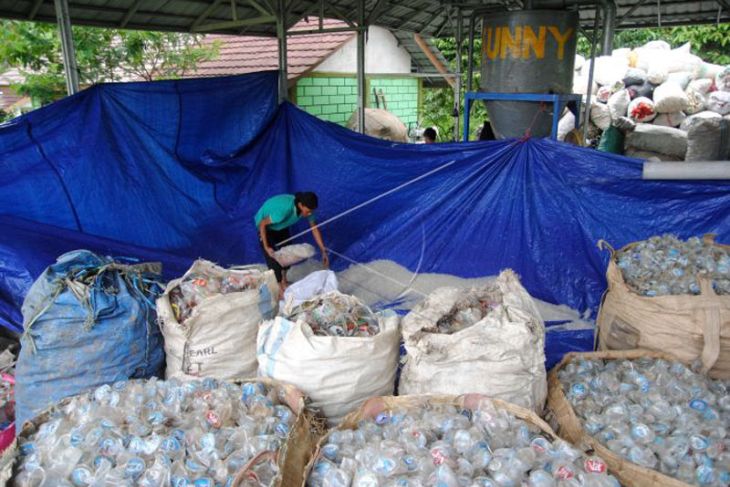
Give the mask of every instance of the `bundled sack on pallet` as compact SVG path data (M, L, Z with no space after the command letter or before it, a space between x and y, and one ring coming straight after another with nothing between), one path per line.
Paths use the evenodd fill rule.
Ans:
M340 425L321 439L303 480L302 487L349 486L440 486L446 487L469 486L565 486L569 485L614 486L618 484L602 459L577 449L555 435L552 429L532 411L478 394L468 394L463 396L433 395L371 398L358 410L347 416Z
M161 331L164 337L167 367L166 378L178 377L183 378L211 377L223 380L232 380L255 376L257 368L256 355L256 337L259 325L265 320L272 318L277 313L279 289L273 271L263 271L256 266L227 269L205 260L197 260L182 278L170 281L163 295L157 301L157 309Z
M548 406L559 424L558 434L576 445L593 450L607 462L609 470L625 485L675 487L687 487L691 484L706 486L727 486L730 482L727 446L730 441L730 417L728 413L730 398L727 393L727 382L710 379L694 371L668 354L643 350L587 353L569 353L550 373Z
M730 379L730 247L715 243L711 235L702 240L696 237L683 242L670 234L632 243L616 252L602 240L598 245L612 250L607 272L608 290L601 305L597 321L600 349L624 350L638 348L668 352L687 363L700 359L704 371L717 378Z
M423 394L427 393L456 394L472 392L483 393L540 412L547 394L544 347L544 324L533 300L520 283L517 275L511 270L505 270L492 282L482 287L472 289L442 288L433 292L403 319L403 333L407 355L400 379L399 394Z
M626 151L644 151L653 152L681 160L683 160L685 156L687 148L687 135L684 131L674 128L661 126L645 123L638 123L633 131L629 132L626 137L625 144Z
M687 132L688 144L685 160L690 161L721 161L730 159L730 118L722 116L714 112L704 111L689 117L682 122L681 128Z
M108 257L100 256L86 250L78 250L61 255L32 285L22 306L24 329L16 371L16 424L18 430L28 420L56 401L99 385L129 378L145 378L160 374L164 365L164 353L153 302L160 295L162 288L157 282L160 277L161 264L149 263L128 265Z
M20 487L41 485L86 486L211 486L286 487L299 484L315 445L315 431L309 414L305 412L303 395L293 387L264 379L251 379L241 383L219 382L213 379L184 382L175 379L168 381L124 381L102 386L88 393L63 400L29 422L19 434L17 445L4 455L1 476L12 479L7 485Z
M295 385L311 398L311 407L321 410L331 425L337 424L342 417L355 409L368 397L392 393L399 355L400 327L398 315L391 311L375 313L354 297L334 291L314 298L294 308L286 317L282 316L266 322L260 327L257 342L257 352L260 375Z

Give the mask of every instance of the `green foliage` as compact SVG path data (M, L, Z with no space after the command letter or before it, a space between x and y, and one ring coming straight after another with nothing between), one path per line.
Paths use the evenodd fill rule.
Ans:
M214 58L218 53L218 45L202 46L202 36L184 34L106 29L74 26L73 33L80 85L90 85L95 83L119 81L123 79L140 79L144 80L177 78L194 69L200 61ZM60 38L56 26L51 24L11 21L0 21L0 65L20 68L26 82L13 87L21 94L29 96L43 104L64 96L66 91Z
M634 48L654 40L664 40L674 47L690 42L692 47L691 52L707 62L725 65L730 64L730 23L713 25L686 26L661 28L630 29L618 31L614 38L614 48ZM590 42L580 33L578 40L577 52L586 57L590 57Z
M424 93L420 116L422 126L436 126L440 135L440 141L446 141L453 140L454 122L453 112L454 108L454 92L449 86L444 88L430 88L424 89ZM455 72L456 66L456 44L454 38L445 38L443 39L435 39L434 43L448 61L450 71ZM470 131L473 135L478 132L487 116L484 103L478 102L472 104L470 116ZM480 78L478 67L480 65L481 39L476 38L473 55L475 69L473 77L474 87L478 86ZM468 42L464 42L462 49L462 68L464 72L462 76L462 90L467 91ZM462 130L464 104L462 96L459 109L460 130Z

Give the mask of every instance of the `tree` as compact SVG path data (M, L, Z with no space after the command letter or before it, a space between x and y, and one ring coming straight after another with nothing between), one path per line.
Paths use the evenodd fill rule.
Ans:
M80 84L85 85L129 79L145 80L177 78L192 70L202 61L214 58L218 52L218 44L204 46L200 35L109 29L75 26L73 32ZM0 65L19 68L26 80L13 88L18 92L44 104L65 96L65 80L60 38L56 26L52 24L12 21L0 21Z

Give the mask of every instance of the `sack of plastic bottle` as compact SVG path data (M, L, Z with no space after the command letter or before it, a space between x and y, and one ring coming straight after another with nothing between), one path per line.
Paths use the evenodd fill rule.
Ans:
M459 487L464 486L516 486L543 487L561 485L612 487L619 485L601 458L586 454L558 438L547 424L531 411L477 394L468 394L463 396L427 395L371 398L322 438L306 471L303 484L309 487L361 487L382 485Z
M264 322L259 329L257 340L257 355L259 366L259 375L295 385L311 398L311 407L321 410L331 425L337 424L342 417L356 408L370 396L393 393L399 352L400 334L400 318L392 311L374 312L354 297L334 291L306 301L292 310L291 315Z
M472 392L482 393L540 412L547 394L544 346L545 333L543 321L531 297L522 286L516 274L509 269L501 272L494 282L475 289L440 288L432 293L403 318L403 335L407 354L399 385L399 394L460 394Z
M259 323L276 315L278 305L278 286L272 271L264 271L255 266L227 269L204 260L196 260L184 276L168 283L165 293L157 300L157 310L161 331L165 339L166 369L166 378L187 378L212 377L224 380L237 380L256 375L256 335Z
M702 360L703 370L715 378L730 379L730 246L715 243L712 234L703 238L693 237L685 241L671 235L663 235L631 243L616 251L607 243L601 240L598 247L608 249L611 254L607 271L608 290L600 308L597 320L600 347L604 350L626 350L640 348L670 353L686 363L691 363L698 359Z
M667 354L642 350L586 353L570 353L550 372L548 408L557 420L561 437L594 450L625 485L659 485L672 487L703 486L726 486L730 481L730 456L728 452L730 424L730 399L727 381L711 379L698 371L698 364L686 365Z

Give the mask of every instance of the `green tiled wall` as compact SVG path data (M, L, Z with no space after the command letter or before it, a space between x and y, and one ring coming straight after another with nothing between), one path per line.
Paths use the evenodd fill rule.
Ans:
M357 83L355 77L319 76L299 78L296 87L296 104L309 113L322 119L334 122L344 126L357 106ZM373 96L373 88L384 93L388 110L400 118L406 126L417 121L419 93L419 80L415 78L402 78L371 78L367 79L368 97L368 107L376 107L375 100Z
M373 108L376 107L373 91L375 89L378 93L382 90L384 95L388 111L394 114L408 127L410 123L415 124L418 119L418 110L419 80L416 78L375 78L369 80L369 93L368 106Z
M344 126L357 106L357 83L355 77L316 76L318 77L305 77L298 80L296 87L296 104L309 113L322 119L340 124Z

